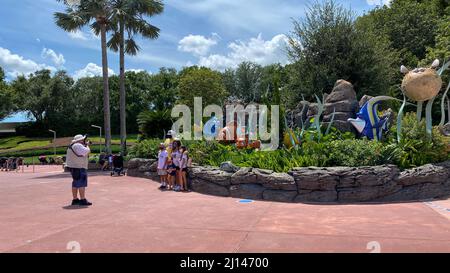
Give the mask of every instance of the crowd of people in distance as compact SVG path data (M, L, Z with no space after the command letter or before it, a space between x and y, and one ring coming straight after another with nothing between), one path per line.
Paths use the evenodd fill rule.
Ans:
M5 172L12 171L16 171L20 170L21 165L23 168L23 158L19 157L17 158L9 157L11 158L1 157L0 160L0 171L7 171Z

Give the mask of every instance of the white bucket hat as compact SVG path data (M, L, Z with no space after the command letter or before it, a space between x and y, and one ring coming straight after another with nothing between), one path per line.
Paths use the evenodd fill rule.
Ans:
M72 141L72 144L77 142L82 141L86 139L86 136L80 135L76 135Z

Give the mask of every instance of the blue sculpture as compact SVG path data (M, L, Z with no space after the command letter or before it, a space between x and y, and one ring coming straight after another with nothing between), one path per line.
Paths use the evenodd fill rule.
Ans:
M206 138L212 139L216 138L221 128L221 122L217 117L213 116L204 126L203 129L203 133Z
M388 130L388 117L384 117L380 118L378 115L378 108L379 104L383 101L395 99L391 97L385 96L381 96L370 99L368 102L367 101L361 109L357 114L357 119L347 119L357 130L361 134L369 139L378 141L382 139L382 133Z

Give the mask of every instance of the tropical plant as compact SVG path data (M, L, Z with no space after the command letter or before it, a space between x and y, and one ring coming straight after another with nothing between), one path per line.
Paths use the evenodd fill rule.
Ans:
M120 61L120 129L122 154L126 154L126 136L127 132L126 127L126 101L125 78L125 53L133 56L137 54L140 49L134 38L137 34L145 38L154 39L158 39L160 29L150 24L145 20L144 16L153 16L163 12L164 6L162 2L158 0L111 0L112 14L111 19L111 26L114 32L111 38L108 42L108 47L116 52L119 51Z
M107 46L107 32L111 30L111 18L113 10L112 11L111 1L105 0L80 0L77 4L73 4L74 1L62 0L56 0L59 2L63 2L66 6L65 12L56 12L54 15L56 24L65 31L70 32L75 32L90 24L90 27L96 35L100 35L101 39L102 64L103 78L103 100L104 122L106 149L109 154L111 151L111 132L110 109L110 97L108 71Z
M422 120L418 121L415 114L412 112L408 112L403 118L401 136L400 140L397 144L393 139L389 146L392 151L392 159L394 163L403 168L406 168L420 166L424 164L440 162L446 160L448 156L446 150L446 144L437 127L433 128L433 131L431 139L425 128L426 128L426 121Z
M138 122L140 132L142 133L144 137L163 137L168 130L170 130L172 123L170 111L166 109L167 110L162 110L156 111L148 110L143 112L139 114L137 122Z

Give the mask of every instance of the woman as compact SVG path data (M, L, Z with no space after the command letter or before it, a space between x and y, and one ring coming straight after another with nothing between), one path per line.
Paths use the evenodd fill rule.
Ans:
M181 189L181 170L180 166L181 158L182 155L180 150L181 146L181 141L179 140L175 140L172 145L173 146L172 149L173 147L171 158L172 156L173 165L175 166L176 172L176 178L174 191L180 191Z

